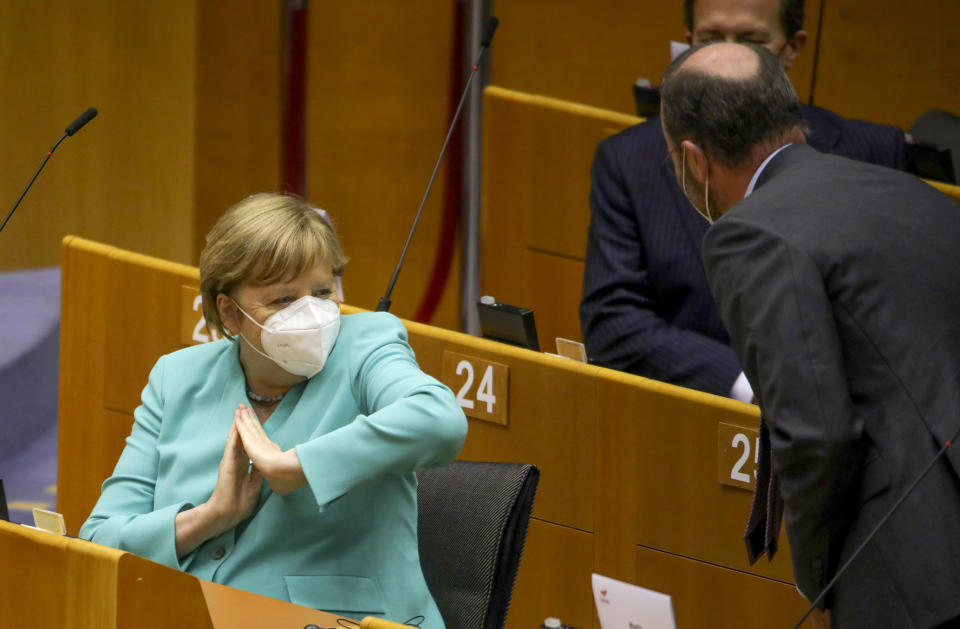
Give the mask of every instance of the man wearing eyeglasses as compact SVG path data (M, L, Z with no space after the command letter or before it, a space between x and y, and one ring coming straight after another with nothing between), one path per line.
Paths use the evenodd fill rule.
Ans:
M729 338L710 296L699 252L708 223L690 209L673 176L658 116L599 143L591 174L591 214L580 316L582 333L590 362L719 395L750 401L753 393L729 344ZM684 0L688 43L699 44L718 40L759 44L776 54L783 68L790 68L804 49L808 34L803 30L804 0ZM817 150L895 168L903 167L904 134L894 127L845 119L822 108L803 106L803 116L808 128L807 143Z

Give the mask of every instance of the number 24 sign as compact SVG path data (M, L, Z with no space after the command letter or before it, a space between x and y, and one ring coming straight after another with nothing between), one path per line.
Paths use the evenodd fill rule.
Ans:
M502 425L508 425L508 380L509 366L452 351L444 350L443 357L442 381L454 391L458 402L466 415L478 419Z

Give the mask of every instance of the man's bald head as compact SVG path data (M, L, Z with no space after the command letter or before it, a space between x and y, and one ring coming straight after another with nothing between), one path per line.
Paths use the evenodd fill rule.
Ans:
M699 47L678 67L678 71L691 71L733 80L747 80L758 75L760 60L757 52L752 48L743 45L732 43L719 42L714 44Z
M764 142L785 136L803 125L799 100L777 58L764 48L755 45L734 43L711 43L690 49L671 63L664 75L661 88L662 120L669 143L675 146L688 139L726 166L733 169L746 161L755 147Z

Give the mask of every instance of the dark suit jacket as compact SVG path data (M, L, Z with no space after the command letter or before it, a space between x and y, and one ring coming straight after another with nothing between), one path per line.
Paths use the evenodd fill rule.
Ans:
M728 344L728 337L716 313L703 271L699 248L708 223L693 210L676 183L658 118L650 119L599 143L592 170L591 214L580 315L582 333L590 362L721 395L728 395L741 369ZM883 165L900 168L903 155L903 132L892 127L844 119L824 109L804 107L804 115L810 129L809 142L816 149Z
M787 529L798 587L809 597L816 597L835 571L899 497L945 441L954 438L960 428L960 212L956 203L911 175L824 154L798 143L777 154L763 171L753 194L726 213L707 233L703 246L706 272L720 312L770 428L774 467L779 475ZM833 605L838 627L931 627L960 614L960 452L950 451L950 458L939 462L837 583Z

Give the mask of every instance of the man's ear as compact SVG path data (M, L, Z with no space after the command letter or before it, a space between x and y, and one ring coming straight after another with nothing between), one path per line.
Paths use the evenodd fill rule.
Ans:
M780 58L781 64L787 70L793 66L803 49L808 37L807 31L799 30L789 37Z
M685 34L685 40L687 44L692 46L693 33L692 32L688 30Z
M706 180L709 166L707 157L702 149L690 140L684 140L679 147L685 156L685 161L688 169L699 184L704 184Z
M233 300L223 293L217 295L216 305L225 329L230 335L236 335L240 332L239 320L240 314Z

